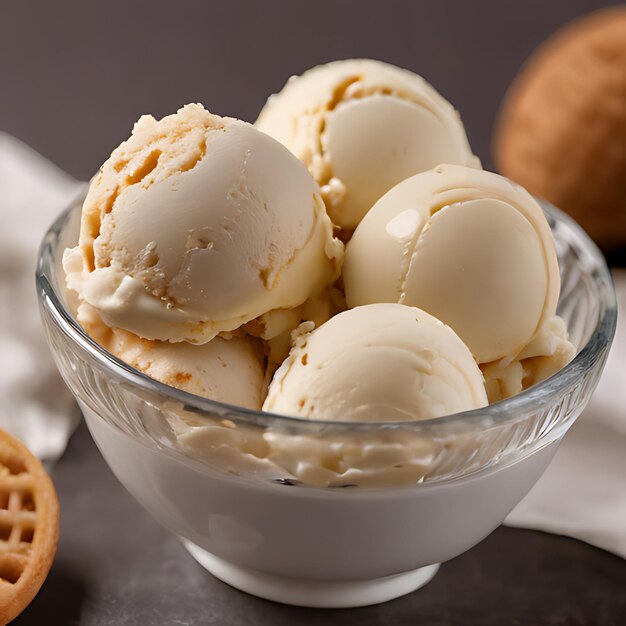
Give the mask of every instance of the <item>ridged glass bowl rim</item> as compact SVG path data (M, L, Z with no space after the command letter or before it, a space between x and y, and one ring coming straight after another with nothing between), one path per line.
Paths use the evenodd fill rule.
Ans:
M553 376L510 398L485 407L432 419L395 422L382 421L372 422L331 421L301 418L254 410L201 397L156 381L110 354L86 334L55 290L58 280L56 273L58 242L63 229L80 201L80 196L56 219L43 238L39 253L36 274L36 283L40 303L51 315L56 325L66 337L88 353L105 371L124 382L180 402L195 413L224 416L261 425L272 426L278 423L291 428L299 428L309 432L317 426L321 429L338 428L368 430L411 427L423 432L431 428L458 428L461 432L488 418L492 426L505 424L546 406L552 399L556 399L579 380L583 374L600 359L613 340L616 326L617 308L615 292L612 279L603 255L595 244L575 221L557 208L545 202L541 203L548 217L565 225L574 235L579 245L594 265L593 279L601 299L603 312L590 338L572 361Z

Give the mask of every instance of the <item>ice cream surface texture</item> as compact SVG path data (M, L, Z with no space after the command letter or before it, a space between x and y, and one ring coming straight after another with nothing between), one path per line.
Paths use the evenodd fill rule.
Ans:
M297 338L289 356L276 373L272 382L263 408L268 411L305 418L362 422L383 421L402 421L432 418L485 406L487 398L482 375L469 350L451 329L430 315L416 308L395 304L374 304L353 309L339 314L318 328Z
M480 162L472 153L460 118L456 110L421 77L407 70L374 60L359 59L338 61L316 67L289 80L280 93L270 97L255 125L285 145L303 162L320 185L327 209L334 223L349 231L353 230L376 201L393 186L408 177L444 162L480 167Z
M77 318L89 335L112 354L129 365L160 382L209 399L257 410L261 408L265 393L265 368L263 351L258 339L238 333L229 339L218 337L203 345L194 345L187 342L175 343L142 339L131 333L120 329L112 329L103 324L93 309L83 303L79 308Z
M92 181L84 203L79 244L64 255L64 266L69 287L77 291L81 299L94 307L107 325L127 330L143 338L201 344L273 310L294 308L338 277L344 248L334 236L317 185L300 162L276 141L245 122L211 115L201 105L189 105L159 121L145 115L136 123L131 138L117 147Z
M555 374L572 360L575 355L575 348L569 340L565 322L558 316L554 316L547 319L534 338L513 361L505 359L484 364L480 366L484 376L489 402L494 403L513 396L541 381L546 379Z
M63 255L63 268L75 318L118 368L124 363L160 383L231 406L219 407L159 386L120 409L120 418L139 421L157 442L223 472L296 486L373 488L411 484L453 476L459 467L481 468L501 451L501 444L485 447L484 420L472 420L467 433L455 432L444 417L478 409L513 396L557 372L575 356L564 321L555 314L561 281L552 233L540 205L528 192L505 178L483 170L471 149L458 111L419 75L378 61L359 59L332 62L292 78L264 107L254 125L210 113L196 103L160 120L144 115L93 178L82 208L80 233Z
M396 302L421 308L451 326L469 348L479 363L515 358L533 339L548 319L555 315L560 288L559 270L550 227L537 201L521 187L500 176L486 171L452 165L443 165L401 182L379 200L359 225L347 247L343 276L348 306L352 307L377 302Z

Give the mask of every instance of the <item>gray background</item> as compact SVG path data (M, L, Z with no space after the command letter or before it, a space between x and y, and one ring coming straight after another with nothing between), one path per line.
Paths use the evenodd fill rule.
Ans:
M18 136L78 178L88 178L130 130L134 121L144 112L162 116L191 101L200 101L213 112L253 121L268 95L280 89L288 76L329 60L358 56L377 58L414 70L426 78L461 111L472 145L486 165L490 166L490 137L493 120L505 89L529 53L554 30L572 18L611 3L594 0L316 0L214 1L112 0L7 0L0 4L0 128Z
M188 101L200 101L213 111L253 121L268 94L279 89L289 75L328 60L354 56L374 57L418 71L460 109L474 148L487 166L491 166L490 135L495 113L507 86L531 50L562 24L579 15L609 3L587 0L433 0L429 2L353 0L230 2L175 1L0 0L0 129L13 133L78 178L88 178L129 131L141 113L168 114ZM82 426L53 472L62 505L62 530L57 559L41 592L16 625L237 624L258 626L375 624L484 625L529 624L538 625L626 624L626 566L621 559L576 541L542 533L500 528L474 549L445 565L425 590L377 607L344 611L312 611L273 604L237 592L208 575L186 553L176 539L160 528L116 482Z

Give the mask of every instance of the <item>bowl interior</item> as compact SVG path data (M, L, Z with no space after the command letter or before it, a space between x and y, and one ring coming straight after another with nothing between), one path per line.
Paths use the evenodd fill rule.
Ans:
M448 480L497 465L510 463L550 443L562 435L584 407L600 375L615 330L616 312L615 295L604 257L575 222L549 204L543 206L554 235L563 283L557 311L563 317L578 353L573 361L551 378L510 399L480 409L431 420L396 423L374 423L360 424L298 419L250 410L201 398L154 381L106 352L85 334L72 315L77 303L75 295L66 289L61 263L63 250L76 244L80 221L80 204L69 208L51 228L42 245L37 277L44 326L60 371L78 399L87 402L107 423L165 452L184 456L186 462L220 466L215 442L203 441L204 455L197 445L182 445L177 428L182 422L222 430L225 425L239 435L220 445L244 458L242 473L305 484L311 481L293 472L294 461L284 461L289 451L304 458L325 456L322 484L329 481L328 473L336 475L339 486L348 484L357 474L346 465L346 455L353 459L352 465L366 464L362 452L365 445L387 452L400 448L400 457L392 456L392 465L410 465L409 484ZM285 439L279 444L281 463L269 462L260 439L268 439ZM251 440L259 440L259 450L244 450ZM387 472L397 477L406 467ZM329 449L336 451L329 461Z

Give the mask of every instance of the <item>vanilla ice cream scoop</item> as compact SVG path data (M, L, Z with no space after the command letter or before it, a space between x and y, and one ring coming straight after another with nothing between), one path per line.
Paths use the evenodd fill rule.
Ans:
M314 419L364 422L379 421L402 421L432 418L485 406L487 398L482 375L470 352L453 330L422 310L397 304L372 304L340 313L314 331L298 336L288 358L277 371L262 409L276 413Z
M129 365L160 382L206 398L257 410L261 408L265 393L265 360L260 340L240 333L229 339L218 337L202 345L194 345L186 342L174 343L142 339L131 333L120 329L112 329L102 323L94 309L83 303L78 310L77 319L90 336L109 352Z
M424 309L453 328L469 348L479 363L515 358L534 337L544 322L555 314L560 288L559 270L550 228L540 206L532 196L521 187L494 173L455 165L442 165L431 171L414 176L397 185L378 201L358 227L347 247L343 275L347 304L351 307L377 302L396 302Z
M576 351L574 346L569 340L565 322L558 316L552 316L545 321L534 338L514 360L504 359L480 365L485 380L485 384L490 404L494 403L516 395L531 386L554 375L574 358Z
M349 231L353 230L371 207L382 195L401 180L444 162L480 167L480 161L472 154L459 113L421 77L411 72L379 61L361 59L338 61L316 67L297 77L292 77L278 94L271 96L256 122L257 127L280 141L305 163L311 173L321 186L327 209L334 223Z
M247 123L210 114L199 105L189 105L158 121L146 115L136 123L131 137L114 151L91 182L84 205L78 246L65 252L64 263L68 286L77 291L81 299L93 306L108 326L121 328L147 339L203 343L275 309L286 309L299 305L338 276L344 246L335 238L317 185L302 164L279 143Z

